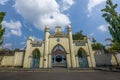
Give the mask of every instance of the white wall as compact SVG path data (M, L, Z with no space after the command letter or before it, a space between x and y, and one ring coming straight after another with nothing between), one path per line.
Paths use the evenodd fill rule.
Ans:
M10 66L10 67L17 66L23 66L23 61L24 57L23 59L24 55L24 52L15 52L15 54L11 56L1 56L2 58L1 62L1 66L7 66L5 67Z
M1 62L1 66L13 66L14 62L14 56L3 56L3 58Z
M120 53L118 54L117 55L117 56L119 64L120 66Z
M111 65L113 64L112 55L110 54L105 54L103 51L97 50L94 55L95 57L96 65L98 66Z
M15 52L14 59L14 66L22 66L23 65L24 53L25 52Z

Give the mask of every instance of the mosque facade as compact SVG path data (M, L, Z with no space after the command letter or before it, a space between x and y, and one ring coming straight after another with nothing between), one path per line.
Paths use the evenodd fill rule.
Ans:
M11 56L5 56L1 57L1 61L0 65L3 66L24 67L22 68L51 68L58 67L73 68L79 68L79 67L83 68L96 67L96 64L94 55L95 51L93 51L91 45L90 40L88 36L84 36L84 39L80 40L73 40L72 34L72 30L71 25L68 25L66 34L63 32L60 26L55 27L54 32L55 33L50 34L50 30L48 26L46 26L44 31L45 35L44 39L43 41L39 40L35 40L33 37L29 37L26 43L26 47L24 51L17 51Z

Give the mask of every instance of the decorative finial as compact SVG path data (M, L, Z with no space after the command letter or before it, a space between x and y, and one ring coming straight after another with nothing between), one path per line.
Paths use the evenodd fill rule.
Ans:
M48 24L47 26L46 24L45 28L49 28Z
M29 40L33 39L32 38L32 36L29 36Z
M70 25L69 23L68 28L71 28L71 24Z

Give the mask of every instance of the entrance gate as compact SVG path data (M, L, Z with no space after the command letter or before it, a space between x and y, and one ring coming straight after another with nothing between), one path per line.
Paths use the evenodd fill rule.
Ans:
M88 64L87 56L85 52L86 51L84 51L80 49L79 49L78 53L78 57L79 67L84 68L89 67Z
M66 55L65 50L61 47L63 46L58 45L53 49L52 54L52 67L66 67Z
M34 50L31 57L31 68L39 68L39 63L40 65L39 61L40 63L40 54L39 50Z

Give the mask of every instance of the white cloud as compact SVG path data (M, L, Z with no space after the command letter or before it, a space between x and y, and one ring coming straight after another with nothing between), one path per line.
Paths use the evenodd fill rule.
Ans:
M9 48L9 50L12 46L12 44L11 43L7 43L2 46L5 48Z
M101 31L102 32L106 32L108 29L108 25L100 25L97 29Z
M12 34L17 36L21 36L22 34L21 29L22 25L20 21L16 21L10 20L10 22L4 21L3 20L2 25L6 28L8 32L6 33L8 33L7 36L10 36Z
M1 5L5 5L6 2L10 0L0 0L0 3Z
M102 3L106 1L107 0L89 0L88 4L88 8L89 12L91 12L93 8Z
M22 34L21 30L11 30L11 33L18 36L21 36Z
M32 36L35 41L42 41L42 39L40 38L38 38L34 36Z
M15 5L14 6L18 13L22 15L26 20L28 20L34 24L36 28L43 30L45 26L45 25L49 25L51 27L49 28L54 28L54 27L59 25L59 26L63 27L71 23L71 22L68 17L68 16L62 13L61 10L61 5L59 3L58 4L56 0L27 0L27 2L24 0L16 0L15 3ZM73 5L74 1L72 0L62 0L65 4L62 6L64 7L68 10L70 7L71 6Z
M94 36L95 33L93 32L89 34L90 36Z
M68 10L71 6L75 3L74 0L62 0L62 5L60 5L62 11Z

